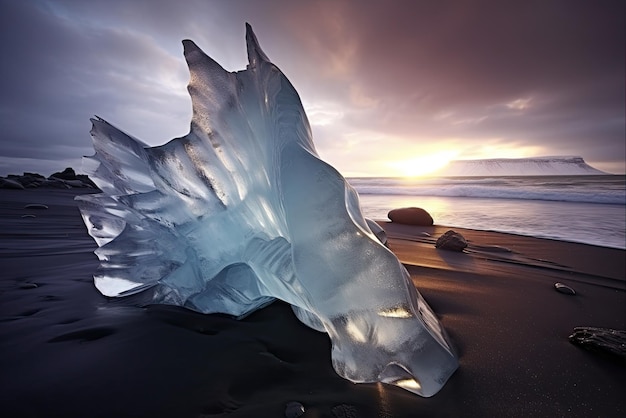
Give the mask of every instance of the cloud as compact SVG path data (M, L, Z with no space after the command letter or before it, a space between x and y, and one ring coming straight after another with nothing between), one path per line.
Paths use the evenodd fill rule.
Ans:
M101 26L59 16L33 2L20 2L7 13L3 13L2 51L7 60L0 75L0 87L3 92L0 104L2 153L4 157L19 159L41 159L44 165L50 166L53 158L64 160L72 154L75 160L83 154L92 154L89 137L89 118L96 113L134 131L147 136L148 141L165 141L175 134L185 134L179 128L181 122L187 123L190 116L190 102L184 91L188 76L183 61L172 56L148 36L123 27ZM175 121L176 129L171 129L167 121ZM155 121L159 121L162 126L155 126Z
M552 153L580 153L598 161L623 160L624 150L623 97L624 87L623 37L624 21L623 5L608 2L602 7L591 7L585 2L520 2L516 4L491 2L480 5L456 2L454 8L447 2L430 3L406 2L367 2L363 7L344 14L344 31L352 35L345 43L326 43L328 49L349 45L352 69L338 73L350 87L364 92L375 99L376 106L371 113L353 113L353 126L365 126L390 136L429 136L436 141L452 136L460 136L469 141L483 141L491 137L502 138L503 143L519 144L526 149L543 149ZM308 25L303 21L305 37L315 37L315 23L313 19ZM534 108L533 97L544 99L542 104ZM456 116L437 120L442 113ZM507 105L512 112L503 112L502 105ZM614 151L613 158L601 149Z
M0 171L23 169L20 164L39 161L50 171L58 171L67 160L77 161L80 155L91 153L88 118L96 114L154 146L187 132L192 109L185 88L188 78L180 41L189 37L231 72L246 67L243 22L251 22L268 56L282 69L298 90L309 113L318 151L342 171L374 175L384 174L384 160L453 146L460 156L500 157L514 149L524 153L581 154L590 162L626 172L624 140L624 65L623 40L626 13L623 2L608 0L598 4L575 0L509 2L487 1L447 1L437 2L350 0L300 2L269 0L263 2L186 0L182 1L42 0L27 2L0 1L0 48L4 58L0 71Z

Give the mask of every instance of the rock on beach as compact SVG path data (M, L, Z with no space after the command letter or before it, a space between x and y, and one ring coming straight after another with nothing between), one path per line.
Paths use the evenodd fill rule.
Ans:
M437 239L435 246L439 249L461 252L468 246L466 239L459 233L452 230L449 230Z
M89 188L98 189L95 183L86 175L80 174L76 174L73 168L69 167L61 172L55 172L47 178L41 174L29 172L24 172L22 175L10 174L5 177L0 177L0 189L22 189L45 188L58 188L62 189L83 188Z
M400 224L422 226L432 226L434 222L432 216L424 209L416 207L408 207L404 208L392 209L388 214L388 217L392 222Z

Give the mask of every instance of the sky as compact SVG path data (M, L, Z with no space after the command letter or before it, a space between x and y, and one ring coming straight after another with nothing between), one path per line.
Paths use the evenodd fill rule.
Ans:
M160 145L189 131L192 105L186 89L189 77L180 42L189 38L230 72L246 68L245 21L251 24L265 53L286 75L298 91L308 115L318 153L345 176L393 176L422 174L451 159L516 158L563 155L583 157L591 166L615 174L626 174L625 125L625 79L626 3L620 0L524 0L514 1L454 0L432 1L410 0L257 0L253 1L189 0L0 0L0 175L30 171L47 175L71 165L80 173L82 155L93 155L89 117L99 116L150 145Z

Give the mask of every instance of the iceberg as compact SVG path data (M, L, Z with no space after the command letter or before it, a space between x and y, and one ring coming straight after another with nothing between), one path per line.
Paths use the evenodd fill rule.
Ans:
M189 92L192 100L193 112L189 134L153 148L97 117L92 120L92 136L95 155L84 158L84 169L104 193L77 197L83 220L99 248L95 251L101 263L93 278L98 291L109 297L133 296L132 301L178 305L203 313L222 313L241 318L277 299L290 303L297 318L309 327L328 334L332 342L332 364L339 375L353 382L387 382L426 397L438 392L458 366L458 360L439 320L412 283L407 270L383 244L385 232L374 222L362 216L357 193L335 169L319 158L299 95L283 73L266 57L249 25L245 28L249 63L244 71L227 72L189 40L182 41L190 73Z

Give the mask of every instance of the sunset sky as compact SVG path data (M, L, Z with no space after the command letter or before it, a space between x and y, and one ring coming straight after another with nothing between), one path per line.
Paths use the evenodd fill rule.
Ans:
M180 40L189 38L230 72L246 68L245 21L251 24L266 54L286 75L299 92L311 123L316 147L321 157L347 176L393 176L419 173L451 159L581 155L593 167L616 174L626 173L625 128L625 2L606 0L433 1L315 0L219 1L187 0L165 1L61 0L0 1L0 175L32 170L46 175L70 165L80 171L80 156L92 154L89 118L96 114L150 145L159 145L188 132L192 106L186 90L188 76Z

